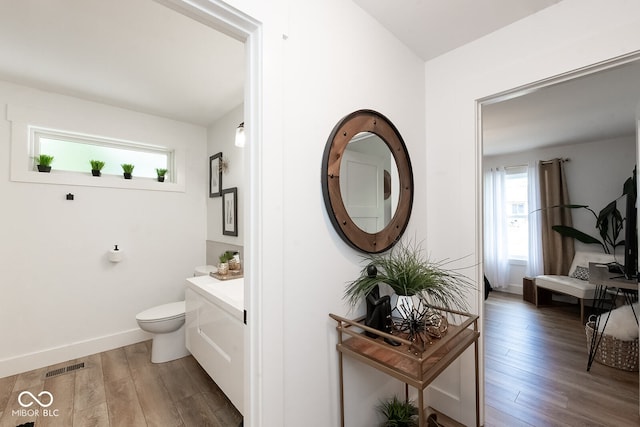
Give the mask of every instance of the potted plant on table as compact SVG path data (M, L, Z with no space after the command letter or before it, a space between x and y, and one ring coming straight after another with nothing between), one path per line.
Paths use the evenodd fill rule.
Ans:
M473 287L471 281L458 270L447 268L448 260L440 261L431 261L424 254L421 246L410 242L406 244L401 242L388 252L380 254L370 254L365 257L366 265L358 278L348 284L345 293L345 299L354 307L380 284L387 284L393 292L391 296L392 318L395 329L407 334L407 339L414 343L414 350L423 351L425 342L430 342L430 338L439 338L445 334L448 326L446 319L437 309L464 311L469 309L464 295Z
M123 170L124 179L132 179L132 173L134 169L135 166L132 164L121 164L121 166Z
M35 158L35 159L37 163L37 168L39 172L44 172L49 173L51 170L51 164L54 158L54 156L52 156L44 154L40 154L39 156Z
M224 276L224 275L228 274L229 270L229 261L234 258L234 253L231 251L225 251L219 256L218 273L219 274Z
M157 177L157 181L160 182L164 182L165 178L165 176L168 170L164 168L156 168Z
M90 160L92 176L99 177L101 176L101 169L104 167L105 163L104 161L96 160Z

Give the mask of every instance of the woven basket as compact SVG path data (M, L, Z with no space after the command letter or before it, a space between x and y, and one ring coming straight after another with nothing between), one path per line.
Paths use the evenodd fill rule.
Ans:
M595 355L594 360L604 365L627 371L638 372L639 342L638 338L631 341L622 341L610 335L603 334ZM590 351L592 338L595 325L593 321L588 321L585 326L585 330L587 339L587 350Z

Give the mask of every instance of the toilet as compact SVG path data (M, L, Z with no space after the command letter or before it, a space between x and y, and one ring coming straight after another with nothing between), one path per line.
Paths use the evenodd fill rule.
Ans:
M151 359L151 363L162 363L184 357L190 354L185 345L185 301L178 301L153 307L137 314L136 319L139 326L142 330L153 333Z

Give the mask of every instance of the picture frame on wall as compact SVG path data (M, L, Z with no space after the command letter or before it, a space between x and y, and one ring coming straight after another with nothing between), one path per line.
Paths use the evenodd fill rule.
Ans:
M220 197L222 194L222 169L221 165L222 161L222 151L211 156L210 157L210 169L209 178L210 182L209 189L209 198Z
M238 236L238 226L237 215L238 211L237 202L237 187L222 190L222 207L223 235L234 236Z

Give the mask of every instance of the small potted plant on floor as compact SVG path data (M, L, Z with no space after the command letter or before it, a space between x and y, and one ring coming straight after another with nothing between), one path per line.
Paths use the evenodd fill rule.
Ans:
M39 172L45 172L47 173L51 171L51 164L54 158L53 156L48 155L44 154L40 154L39 156L35 158L35 159L37 163L37 167Z
M379 411L385 419L381 426L382 427L418 427L418 408L410 401L403 401L394 396L392 400L381 402L377 407Z
M132 179L132 173L134 169L135 166L131 164L121 164L121 166L123 170L124 179Z
M163 168L156 168L157 177L157 181L160 182L164 182L165 178L165 176L168 170Z
M101 175L101 169L104 167L105 163L104 161L94 160L90 160L92 176L100 177Z

